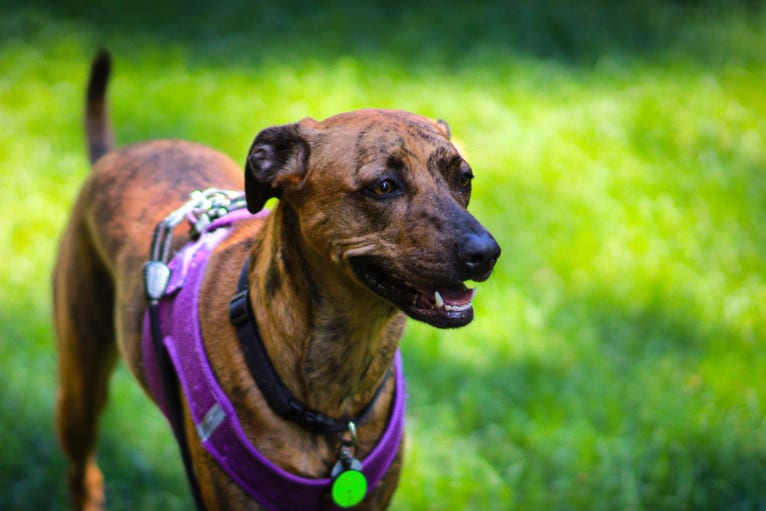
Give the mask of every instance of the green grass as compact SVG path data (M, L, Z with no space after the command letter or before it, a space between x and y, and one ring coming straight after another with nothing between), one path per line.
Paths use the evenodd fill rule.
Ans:
M253 135L264 126L369 106L405 109L448 120L477 175L472 210L496 234L504 252L494 276L478 290L476 322L466 329L446 332L411 323L403 343L409 387L407 460L394 510L745 510L766 509L766 133L766 8L757 2L672 1L474 2L470 4L368 3L232 2L213 8L202 2L170 2L145 8L36 0L19 5L0 0L0 247L0 373L0 509L60 509L65 505L64 463L51 430L56 362L50 323L49 278L59 233L82 178L88 173L80 123L84 82L90 57L101 43L111 49L117 62L110 97L119 142L174 135L207 143L242 161ZM113 381L111 404L104 418L99 458L107 477L111 509L189 509L191 504L169 429L121 367Z

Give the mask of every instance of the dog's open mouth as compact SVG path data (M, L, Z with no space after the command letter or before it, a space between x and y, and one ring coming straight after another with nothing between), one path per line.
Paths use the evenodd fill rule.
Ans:
M470 289L461 282L449 284L436 284L432 286L416 286L407 282L401 278L386 271L367 258L358 258L351 261L351 265L358 278L374 292L392 303L412 318L440 328L451 328L463 326L471 322L473 318L473 309L472 302L476 289Z

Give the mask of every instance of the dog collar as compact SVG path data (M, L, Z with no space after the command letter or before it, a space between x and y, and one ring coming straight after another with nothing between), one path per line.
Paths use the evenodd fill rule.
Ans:
M281 379L272 364L263 345L251 304L248 282L249 261L246 260L241 272L236 293L230 304L230 320L237 330L241 348L252 376L272 410L283 418L296 423L309 432L327 435L342 433L362 423L371 411L390 376L389 369L367 405L357 415L334 418L309 408L293 395Z
M218 383L206 355L199 324L199 292L202 285L207 259L217 244L225 238L233 222L253 216L240 208L205 225L196 241L185 246L167 265L170 272L167 288L158 301L159 328L162 333L162 343L171 362L193 420L199 440L205 449L237 484L265 508L274 511L301 509L337 509L330 496L333 479L329 477L316 479L297 476L277 466L256 449L245 436L232 404ZM379 483L392 464L398 451L403 432L405 409L405 385L400 354L397 350L394 363L395 393L387 425L377 444L365 459L361 460L358 469L364 474L371 490ZM156 353L152 344L151 322L147 311L143 326L142 353L146 376L151 395L172 425L174 420L170 413L164 392Z

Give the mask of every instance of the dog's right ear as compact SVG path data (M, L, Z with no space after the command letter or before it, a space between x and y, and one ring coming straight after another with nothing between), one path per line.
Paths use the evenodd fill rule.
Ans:
M245 167L245 191L248 210L252 213L260 211L268 199L281 196L283 190L290 186L299 185L306 174L310 152L310 148L306 138L307 130L315 121L308 119L296 123L266 128L257 135L250 148Z

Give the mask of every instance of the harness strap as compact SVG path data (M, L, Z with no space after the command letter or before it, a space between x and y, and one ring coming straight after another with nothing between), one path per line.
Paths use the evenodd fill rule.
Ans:
M165 292L157 294L154 305L149 307L144 320L142 346L144 368L151 395L166 415L174 430L183 426L182 414L171 410L181 410L180 399L184 399L196 428L188 434L189 443L197 440L226 473L247 493L266 509L272 511L284 511L300 509L326 510L337 509L330 498L329 491L334 479L329 477L316 479L299 476L280 468L256 449L245 435L233 405L219 384L208 359L199 323L200 294L208 256L228 234L228 229L221 229L243 216L235 212L212 223L201 231L199 238L179 251L167 265L171 274ZM400 352L396 352L393 367L395 390L387 425L377 444L361 463L361 470L369 482L370 492L381 481L395 459L402 438L405 415L405 385ZM179 428L178 441L183 454L187 438ZM169 361L171 377L163 376L162 360ZM187 475L193 488L195 478L191 465L187 464ZM195 496L198 510L205 509L200 499ZM155 349L156 339L160 339L161 349Z
M269 358L262 341L251 305L248 281L248 272L249 264L247 259L243 266L238 283L237 293L230 302L230 320L237 330L241 348L252 377L272 410L285 419L296 423L309 432L328 435L348 431L350 421L357 425L366 419L380 396L391 373L390 368L386 373L381 383L377 388L371 400L357 415L338 418L333 418L309 408L292 394L279 376Z
M198 511L206 511L197 478L191 462L191 456L186 436L186 429L184 424L181 403L178 388L178 380L171 361L163 344L159 316L159 303L153 300L148 305L148 316L153 350L159 375L159 383L165 403L164 411L180 450L187 479Z

